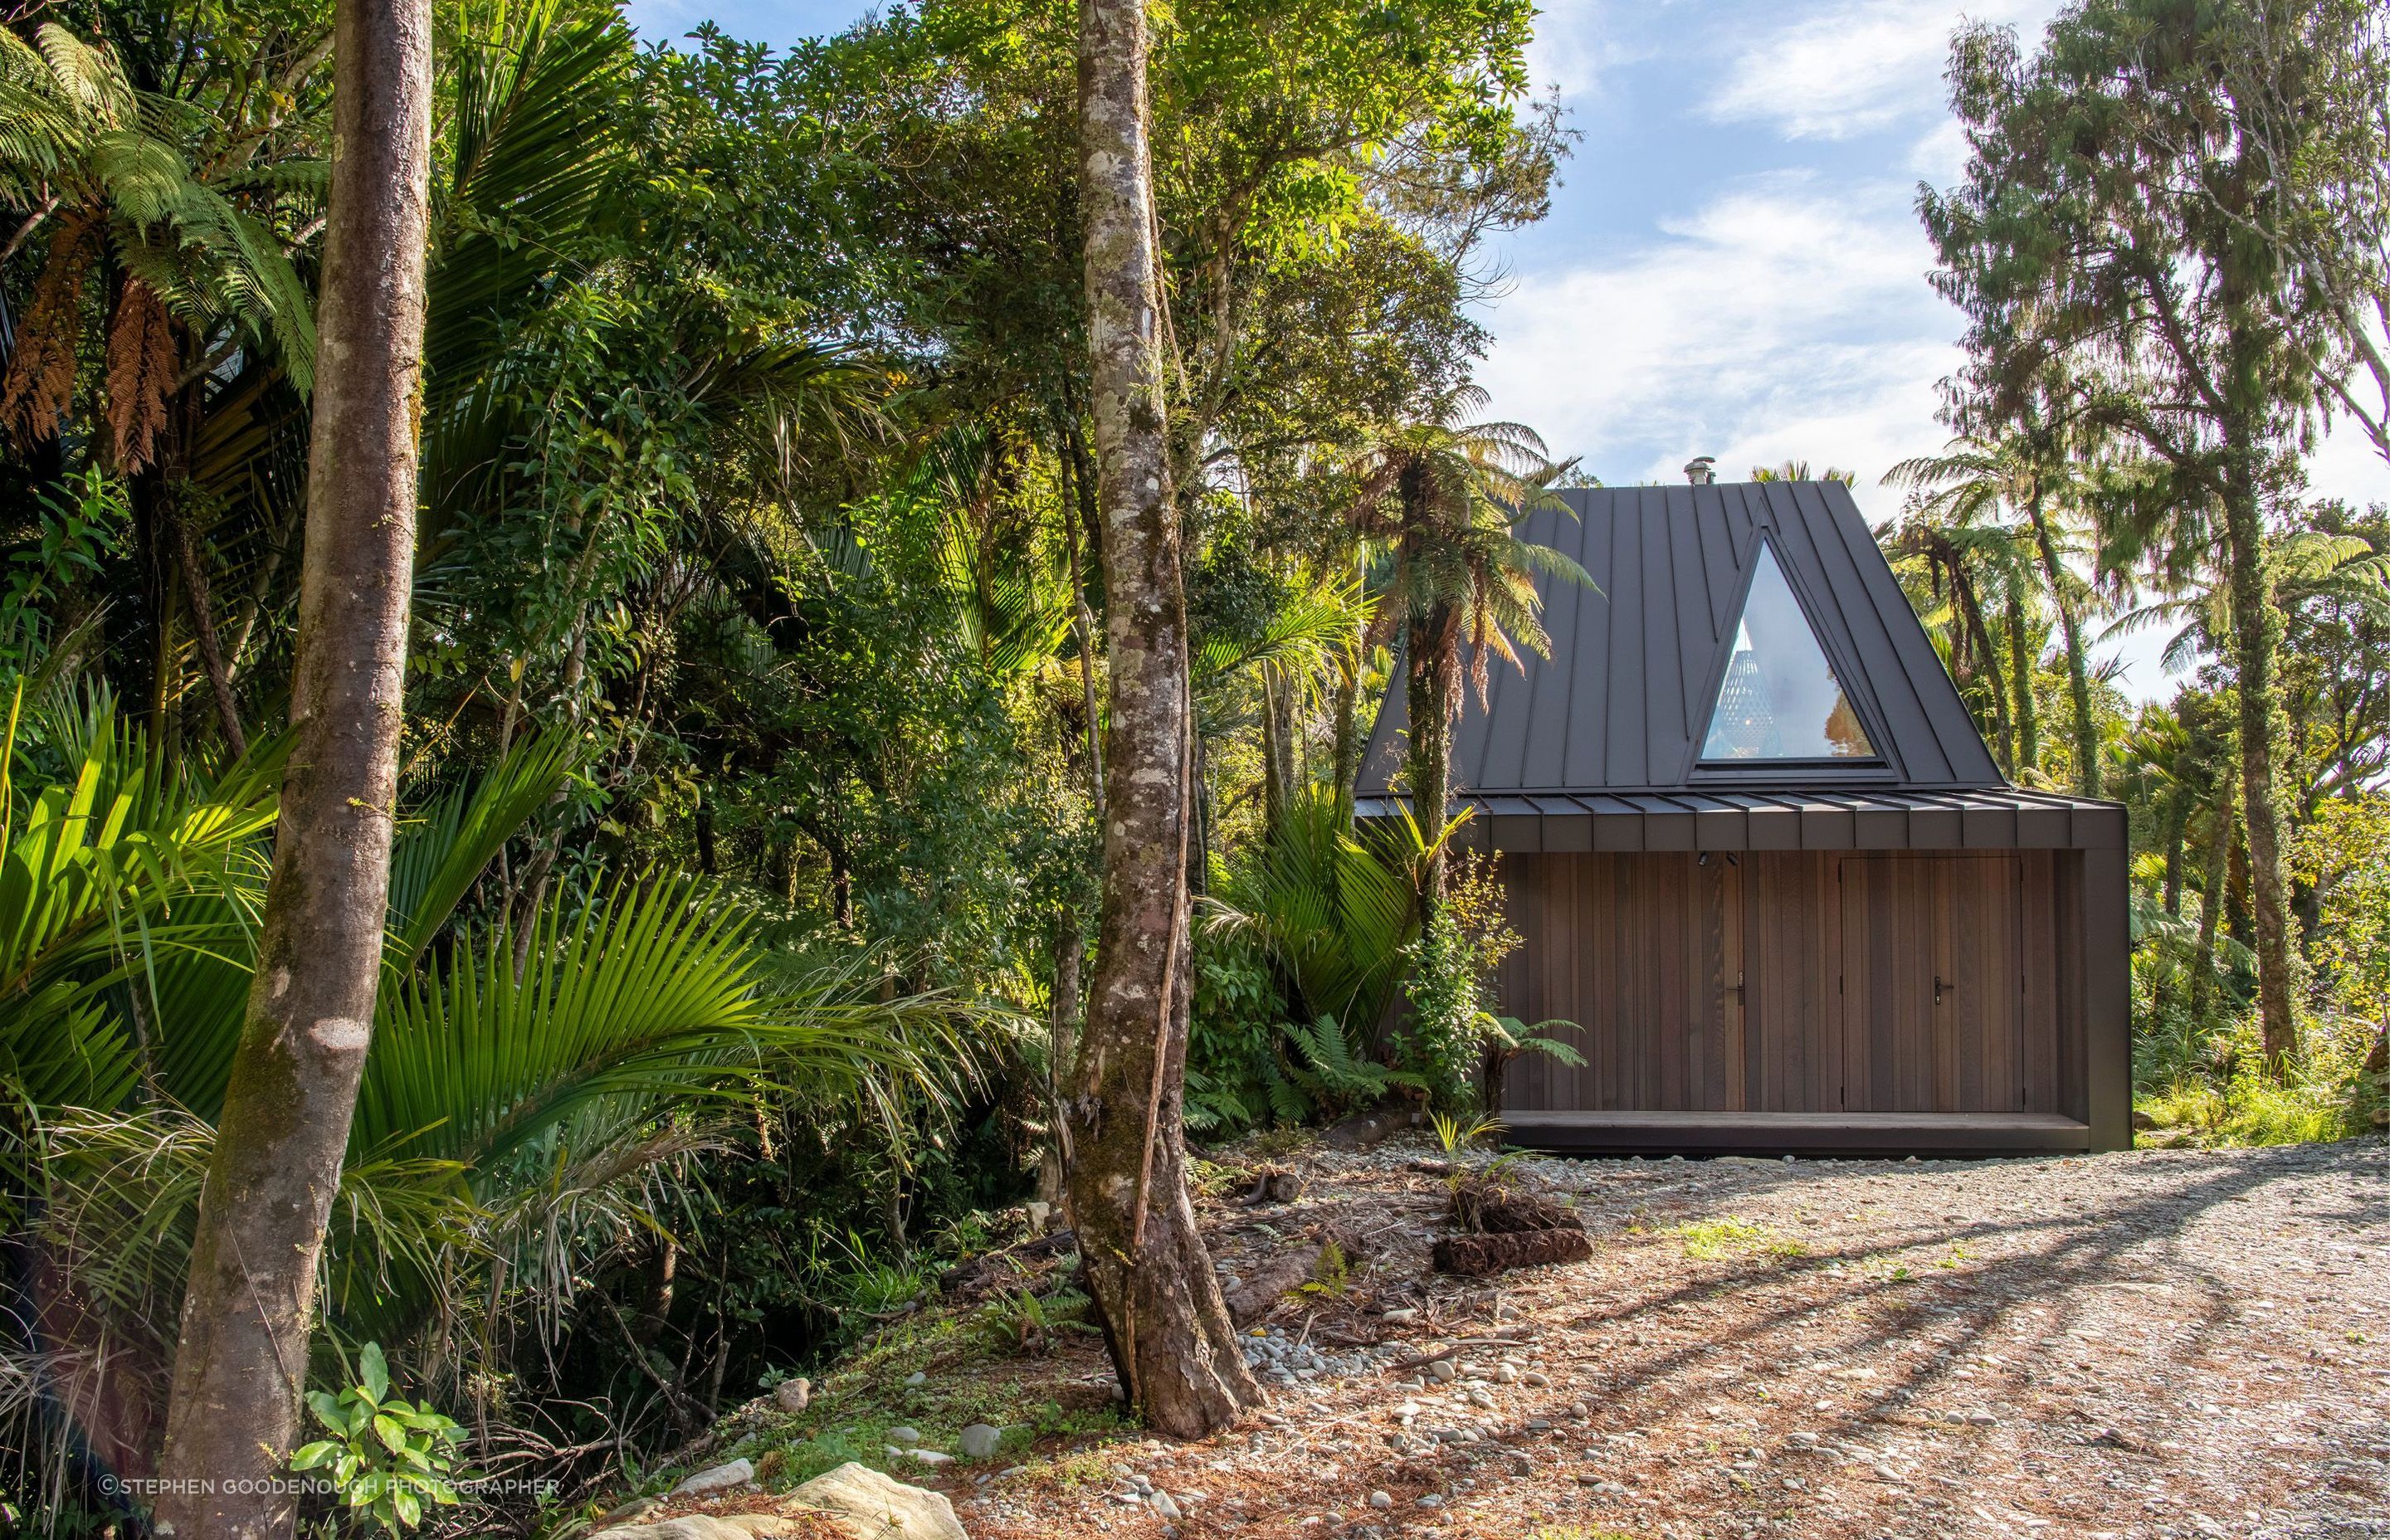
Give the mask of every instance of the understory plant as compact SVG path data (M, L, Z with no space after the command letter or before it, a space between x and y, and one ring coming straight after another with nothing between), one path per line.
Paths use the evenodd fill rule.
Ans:
M1406 987L1411 1009L1398 1037L1399 1063L1420 1083L1433 1108L1449 1110L1476 1104L1490 1115L1499 1113L1503 1075L1509 1061L1524 1053L1542 1053L1572 1066L1585 1062L1575 1048L1550 1033L1574 1028L1574 1023L1551 1019L1532 1024L1496 1012L1492 980L1502 960L1522 943L1503 916L1503 892L1494 859L1471 858L1456 864L1447 891L1419 937L1403 949L1411 969Z
M2255 1021L2244 1015L2215 1033L2204 1059L2180 1064L2166 1077L2137 1085L2135 1110L2151 1134L2210 1147L2271 1146L2342 1139L2382 1129L2390 1102L2378 1024L2346 1013L2307 1018L2302 1024L2300 1059L2275 1073L2266 1068Z
M428 1405L393 1395L386 1360L379 1343L367 1342L360 1352L355 1383L334 1392L311 1391L305 1399L313 1417L333 1436L307 1443L293 1452L289 1468L295 1472L324 1471L343 1507L376 1529L396 1532L416 1528L428 1508L456 1506L460 1500L455 1482L456 1446L463 1429Z
M1267 839L1222 872L1197 934L1188 1078L1189 1126L1206 1132L1231 1132L1267 1122L1291 1123L1373 1103L1422 1084L1410 1065L1385 1065L1377 1055L1378 1028L1396 993L1417 920L1416 875L1421 847L1415 829L1395 828L1356 836L1332 792L1317 789L1295 798Z

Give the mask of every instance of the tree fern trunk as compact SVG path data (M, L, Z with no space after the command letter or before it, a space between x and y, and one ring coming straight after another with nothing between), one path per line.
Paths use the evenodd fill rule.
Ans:
M1407 704L1409 714L1409 737L1407 764L1412 811L1422 838L1433 842L1443 829L1449 795L1452 712L1460 687L1457 643L1458 622L1449 606L1437 605L1415 619L1407 628L1406 668ZM1446 863L1440 846L1426 863L1421 884L1422 905L1431 913L1442 899Z
M2192 1020L2204 1029L2213 1020L2215 988L2217 975L2217 956L2219 925L2227 900L2229 857L2234 836L2234 792L2230 776L2218 776L2216 800L2211 811L2203 890L2203 906L2191 994Z
M2039 770L2039 732L2037 700L2034 687L2035 660L2022 597L2011 592L2006 607L2006 630L2014 696L2017 730L2017 774L2027 768Z
M2079 794L2088 797L2101 796L2101 769L2088 674L2088 661L2074 602L2068 592L2065 571L2056 551L2039 495L2028 500L2027 512L2044 576L2059 620L2067 663L2074 733L2075 782Z
M2275 668L2284 622L2273 601L2255 468L2257 454L2245 430L2229 456L2225 501L2229 590L2236 665L2242 817L2247 841L2261 1033L2268 1070L2279 1074L2297 1053L2291 935L2276 745L2288 738Z

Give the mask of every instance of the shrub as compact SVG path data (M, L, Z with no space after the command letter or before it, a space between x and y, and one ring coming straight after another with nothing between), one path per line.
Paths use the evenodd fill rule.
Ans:
M1402 1034L1400 1062L1423 1084L1432 1106L1452 1110L1474 1102L1498 1112L1503 1067L1525 1051L1543 1053L1574 1065L1584 1061L1573 1047L1548 1034L1554 1029L1574 1030L1574 1023L1552 1020L1529 1025L1495 1012L1490 979L1503 959L1522 943L1503 915L1503 892L1495 861L1470 859L1456 864L1446 899L1433 912L1420 936L1403 951L1412 969L1406 988L1413 1010Z

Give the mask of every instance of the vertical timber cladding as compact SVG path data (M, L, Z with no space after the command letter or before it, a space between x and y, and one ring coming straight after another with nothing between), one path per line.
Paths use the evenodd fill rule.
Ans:
M2082 959L2076 922L2079 853L2032 850L1977 853L1783 852L1506 853L1502 859L1511 921L1525 943L1505 962L1497 986L1502 1010L1529 1021L1572 1020L1582 1069L1534 1055L1512 1063L1504 1105L1517 1110L2055 1112L2083 1118Z
M1504 853L1501 862L1511 924L1524 942L1504 963L1497 987L1502 1010L1531 1023L1556 1020L1575 1023L1576 1029L1552 1032L1584 1054L1582 1068L1534 1054L1513 1061L1505 1084L1504 1105L1515 1110L1739 1110L1743 1107L1744 1049L1740 980L1744 917L1741 866L1726 855L1688 853Z

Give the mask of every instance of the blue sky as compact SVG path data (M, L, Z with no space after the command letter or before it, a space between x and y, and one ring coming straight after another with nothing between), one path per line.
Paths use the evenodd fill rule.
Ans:
M1932 255L1912 211L1919 181L1954 182L1965 149L1944 105L1941 75L1948 35L1964 16L2038 32L2057 5L2042 0L1553 0L1539 19L1532 63L1540 85L1558 90L1581 139L1546 223L1509 237L1495 254L1507 278L1486 316L1497 341L1480 372L1498 415L1525 422L1610 482L1674 480L1692 455L1713 454L1726 478L1792 456L1858 471L1858 501L1872 519L1897 512L1897 496L1875 484L1892 463L1941 446L1935 384L1958 365L1959 317L1926 285ZM708 17L731 34L777 44L844 26L867 7L829 0L629 0L633 20L649 39L675 36ZM2390 471L2352 433L2328 439L2308 465L2313 489L2362 501L2390 500ZM2139 698L2172 693L2155 660L2158 638L2139 636L2107 646L2127 666L2119 684Z

